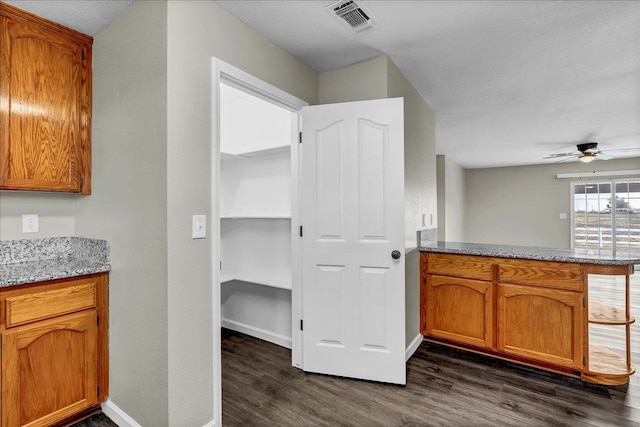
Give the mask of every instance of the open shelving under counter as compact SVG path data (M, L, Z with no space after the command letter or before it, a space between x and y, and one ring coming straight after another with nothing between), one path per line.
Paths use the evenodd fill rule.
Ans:
M631 333L630 326L636 321L630 310L630 277L634 272L634 266L589 266L586 274L617 276L624 276L625 280L624 293L624 310L612 305L590 300L588 302L588 323L613 327L620 326L625 326L625 352L624 356L604 346L589 344L588 353L588 361L581 377L586 380L608 385L617 385L626 384L630 375L635 372L631 356Z

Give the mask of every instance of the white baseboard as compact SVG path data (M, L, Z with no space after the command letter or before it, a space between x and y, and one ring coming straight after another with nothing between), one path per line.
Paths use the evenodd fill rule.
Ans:
M102 403L102 409L104 414L106 415L115 423L120 427L143 427L111 401L107 400L106 402Z
M406 349L405 354L405 361L408 361L410 358L415 352L423 341L423 337L421 334L417 334L416 336L409 345Z
M228 319L222 319L222 327L267 341L281 346L290 349L292 348L292 338L288 337L269 331Z
M213 420L203 426L204 427L215 427L216 425L216 424L215 420Z

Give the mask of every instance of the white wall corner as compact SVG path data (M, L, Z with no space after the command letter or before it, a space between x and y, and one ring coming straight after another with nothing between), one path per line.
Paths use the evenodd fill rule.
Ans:
M405 354L405 361L408 361L415 352L416 352L420 345L423 341L423 337L421 334L417 334L416 336L409 345L406 349Z
M143 427L138 423L131 417L125 412L110 400L105 401L107 402L102 403L102 409L104 414L120 427Z

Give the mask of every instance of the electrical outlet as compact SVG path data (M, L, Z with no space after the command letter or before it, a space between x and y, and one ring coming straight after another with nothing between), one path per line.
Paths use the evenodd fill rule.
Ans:
M39 231L39 223L37 214L23 214L22 217L22 233L34 233Z

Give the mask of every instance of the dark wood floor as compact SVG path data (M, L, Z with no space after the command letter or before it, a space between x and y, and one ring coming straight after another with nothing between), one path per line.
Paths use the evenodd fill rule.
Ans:
M222 364L223 382L223 426L234 426L476 426L640 426L640 385L635 376L629 385L624 387L602 387L578 380L431 344L423 343L407 365L408 373L407 386L397 386L305 373L290 366L290 350L241 334L225 330L223 334Z
M223 329L222 357L223 407L223 425L228 426L505 426L640 426L640 372L631 377L630 385L623 387L604 387L550 373L431 344L423 343L407 364L408 384L404 387L305 373L291 366L289 350L267 342ZM619 279L591 277L591 299L622 307ZM623 355L624 328L597 327L592 332L592 341L616 349ZM640 273L632 276L632 310L640 319ZM72 427L117 427L103 413ZM636 367L640 367L640 321L632 326L633 359Z
M104 414L100 413L92 416L82 421L72 425L71 427L118 427L116 423L115 423Z

